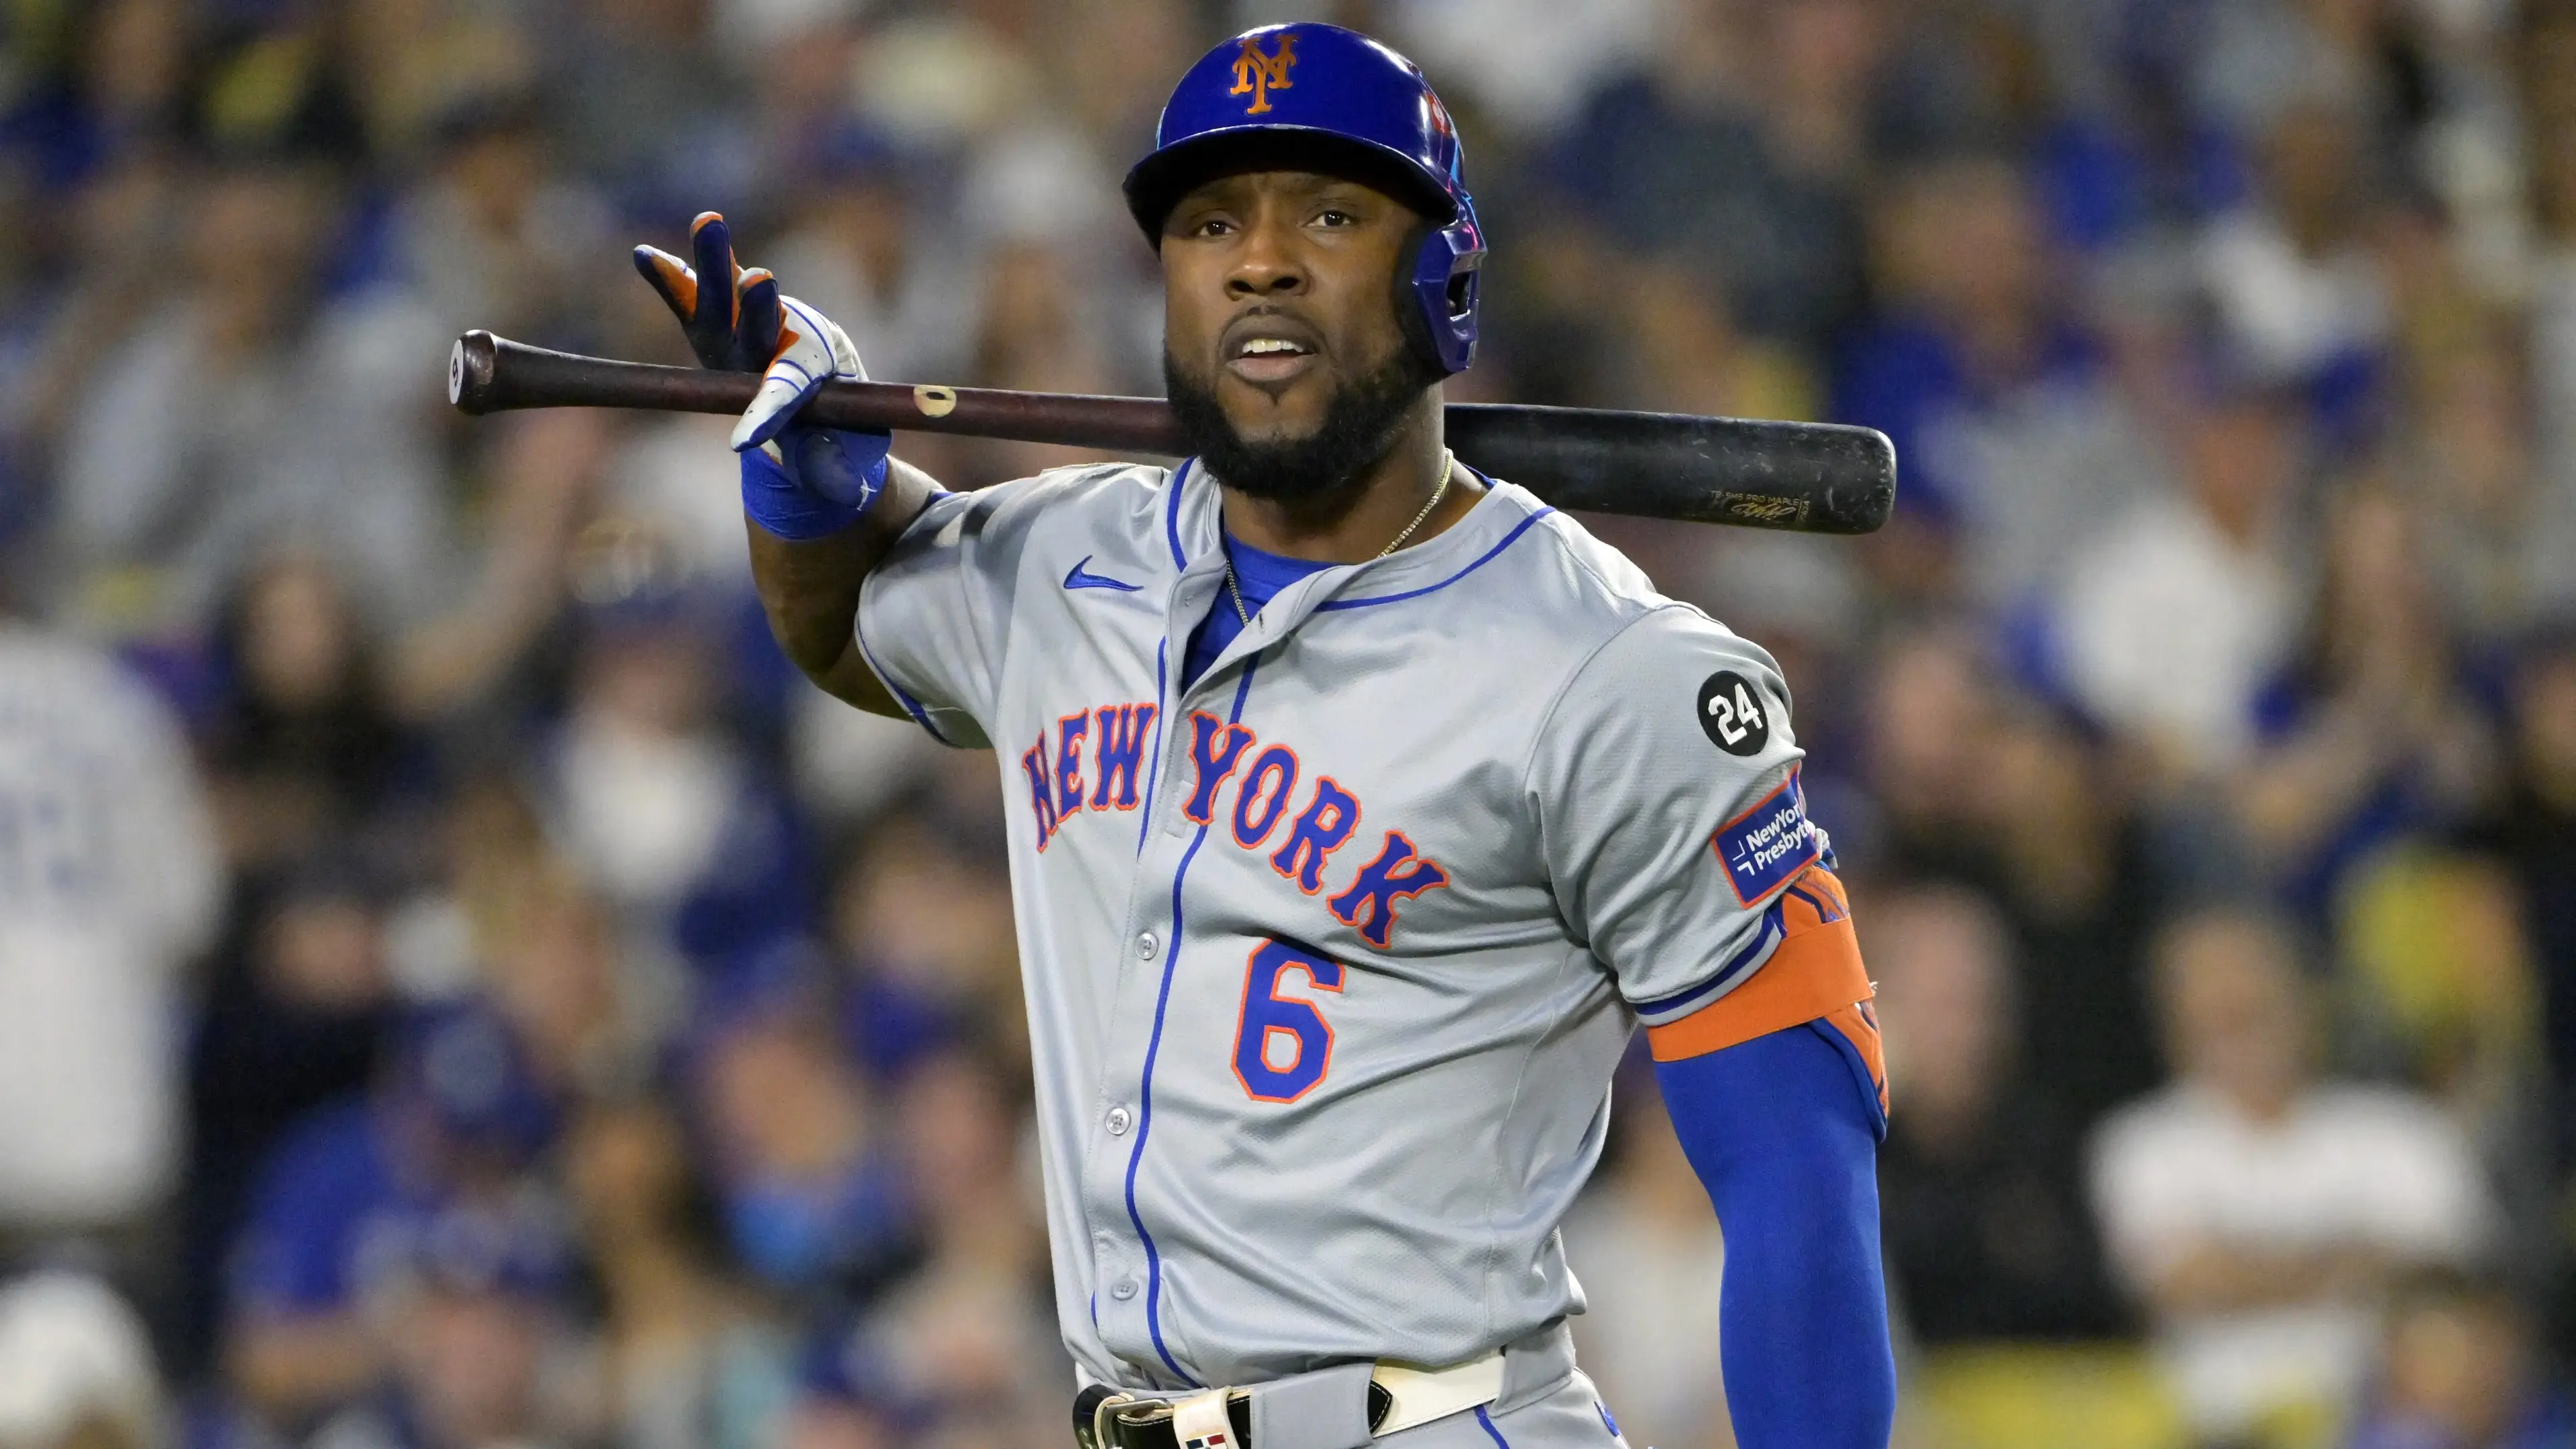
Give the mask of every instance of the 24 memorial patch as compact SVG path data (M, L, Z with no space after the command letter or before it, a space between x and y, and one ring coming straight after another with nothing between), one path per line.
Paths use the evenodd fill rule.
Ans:
M1767 746L1769 734L1767 715L1757 689L1741 675L1731 671L1718 671L1703 682L1698 692L1696 709L1700 725L1713 743L1731 755L1750 757L1758 754Z

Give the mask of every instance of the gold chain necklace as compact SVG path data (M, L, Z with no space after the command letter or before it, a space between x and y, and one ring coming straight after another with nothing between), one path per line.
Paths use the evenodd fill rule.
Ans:
M1442 474L1431 496L1408 524L1383 548L1371 560L1383 559L1397 550L1415 533L1437 507L1444 496L1455 467L1453 450L1444 449ZM1236 574L1229 555L1225 578L1226 586L1241 625L1248 626L1251 619L1236 581Z

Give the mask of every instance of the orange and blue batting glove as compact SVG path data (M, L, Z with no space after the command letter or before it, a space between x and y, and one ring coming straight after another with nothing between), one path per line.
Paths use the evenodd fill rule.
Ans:
M855 524L882 489L887 475L891 433L797 425L795 415L828 380L866 380L859 354L843 329L806 304L780 293L774 276L762 268L742 268L734 258L729 229L720 215L708 211L691 223L693 266L648 245L635 248L635 267L677 316L699 362L712 369L763 373L761 389L733 432L732 445L740 457L744 509L753 522L774 536L798 542L833 535Z

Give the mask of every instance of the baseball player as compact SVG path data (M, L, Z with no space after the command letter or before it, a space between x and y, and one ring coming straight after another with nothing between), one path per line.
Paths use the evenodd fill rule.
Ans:
M800 426L797 409L825 379L865 376L849 338L758 269L737 270L721 218L698 219L694 268L646 247L636 257L708 365L766 372L735 433L756 580L780 644L817 684L858 707L911 717L948 745L994 747L1015 817L1009 843L1061 1333L1081 1375L1076 1436L1103 1449L1353 1449L1365 1443L1536 1449L1624 1442L1571 1352L1564 1319L1585 1306L1555 1232L1600 1151L1612 1068L1643 1021L1675 1124L1724 1224L1725 1388L1747 1449L1886 1444L1895 1396L1877 1248L1874 1155L1885 1107L1871 995L1825 835L1807 820L1785 684L1766 652L1654 589L1631 563L1522 489L1459 465L1443 446L1441 379L1470 363L1483 244L1449 115L1416 67L1367 37L1324 24L1261 27L1217 47L1183 77L1124 193L1164 268L1166 384L1195 455L1177 468L1102 464L957 494L888 455L888 437Z

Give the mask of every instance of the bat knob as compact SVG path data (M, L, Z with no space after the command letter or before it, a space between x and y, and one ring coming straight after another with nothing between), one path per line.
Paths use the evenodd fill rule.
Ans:
M448 397L451 404L470 415L480 415L492 410L491 389L497 365L497 340L489 331L474 329L457 338L451 349L448 372Z

